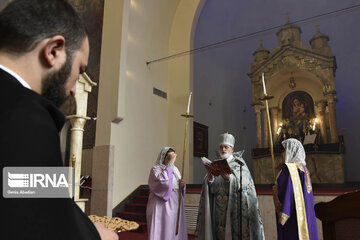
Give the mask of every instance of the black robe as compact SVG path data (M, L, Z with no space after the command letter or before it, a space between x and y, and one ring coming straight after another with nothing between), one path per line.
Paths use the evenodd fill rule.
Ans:
M0 69L0 140L1 188L3 188L3 167L19 166L63 166L61 155L59 133L65 121L64 115L49 101L35 92L22 86L13 76ZM91 222L72 199L68 198L5 198L2 194L0 202L0 215L2 219L0 235L2 239L88 239L100 239L98 232Z

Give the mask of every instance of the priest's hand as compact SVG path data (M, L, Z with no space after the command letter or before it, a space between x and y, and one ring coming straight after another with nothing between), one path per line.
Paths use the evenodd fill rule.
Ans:
M114 232L106 228L103 223L99 222L95 222L94 224L100 236L101 240L117 240L119 239L118 235Z
M230 174L227 173L223 171L220 172L220 173L224 180L229 181L230 177Z
M211 181L209 182L213 181L213 177L214 177L211 172L211 171L206 168L207 173L207 177L208 181Z

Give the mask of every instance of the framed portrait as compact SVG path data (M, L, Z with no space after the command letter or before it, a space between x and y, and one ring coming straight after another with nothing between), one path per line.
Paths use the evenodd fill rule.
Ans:
M282 104L282 110L283 118L286 119L290 119L302 117L306 116L308 118L313 116L314 114L314 103L312 98L307 92L301 91L294 91L286 96Z
M208 157L208 126L198 123L194 121L194 129L194 156L199 157Z

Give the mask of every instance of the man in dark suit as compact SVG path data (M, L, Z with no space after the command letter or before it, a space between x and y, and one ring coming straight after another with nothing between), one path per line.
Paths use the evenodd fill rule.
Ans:
M59 137L58 133L61 129L65 120L63 115L58 108L70 94L75 94L75 84L80 74L84 72L88 63L89 51L89 44L86 29L73 7L66 0L13 0L0 14L0 157L1 169L5 167L32 167L36 166L51 167L63 166L61 158ZM101 239L117 239L117 235L100 224L94 226L71 198L5 198L1 195L0 210L3 221L0 233L2 239ZM3 170L1 170L1 179L3 183Z

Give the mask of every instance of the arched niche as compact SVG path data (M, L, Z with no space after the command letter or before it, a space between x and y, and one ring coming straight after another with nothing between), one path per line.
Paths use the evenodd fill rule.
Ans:
M264 75L266 84L267 93L273 97L269 102L272 133L276 133L282 118L282 103L287 95L295 91L303 91L308 93L312 98L315 105L315 113L319 123L317 127L321 128L321 135L322 143L335 143L339 142L336 123L336 108L335 104L337 100L334 79L335 73L337 66L335 58L331 53L330 48L327 44L329 38L318 30L314 37L310 41L312 49L302 43L300 37L299 27L289 21L278 31L282 33L297 34L297 38L286 38L286 44L283 40L283 34L278 35L279 45L271 52L264 47L261 40L260 45L253 54L255 59L251 64L251 72L248 74L251 80L253 97L252 103L254 107L256 118L256 126L257 148L265 147L269 147L269 127L267 123L267 115L263 101L261 100L264 95L262 80L262 75ZM312 41L320 37L326 46L326 51ZM273 140L276 141L276 134L272 134Z
M278 107L280 110L282 107L282 103L287 95L288 95L295 91L303 91L309 94L312 98L314 103L318 101L325 100L325 97L323 93L323 86L320 79L310 72L304 70L294 69L290 69L285 71L279 72L275 74L266 80L268 92L274 97L269 103L269 107ZM291 76L293 78L296 85L296 87L292 89L289 85Z
M256 120L256 148L252 150L254 162L254 183L268 184L274 182L274 177L271 171L273 161L269 147L273 141L279 144L283 138L295 137L304 141L307 153L307 163L313 182L320 183L326 183L343 182L344 178L342 164L342 143L337 135L336 116L336 91L334 78L337 66L335 56L332 55L331 49L328 43L329 37L321 32L317 26L317 33L310 40L310 47L302 43L300 36L300 27L286 19L287 23L280 28L277 35L278 39L278 44L272 52L265 48L260 40L260 46L253 52L254 60L251 64L251 71L249 75L252 86L252 103L254 107ZM308 104L307 113L295 117L285 111L292 111L292 105L295 98L301 96ZM275 158L280 159L281 147L274 145ZM264 99L263 75L268 97ZM265 108L265 99L268 99L269 110ZM322 167L317 166L321 161Z

